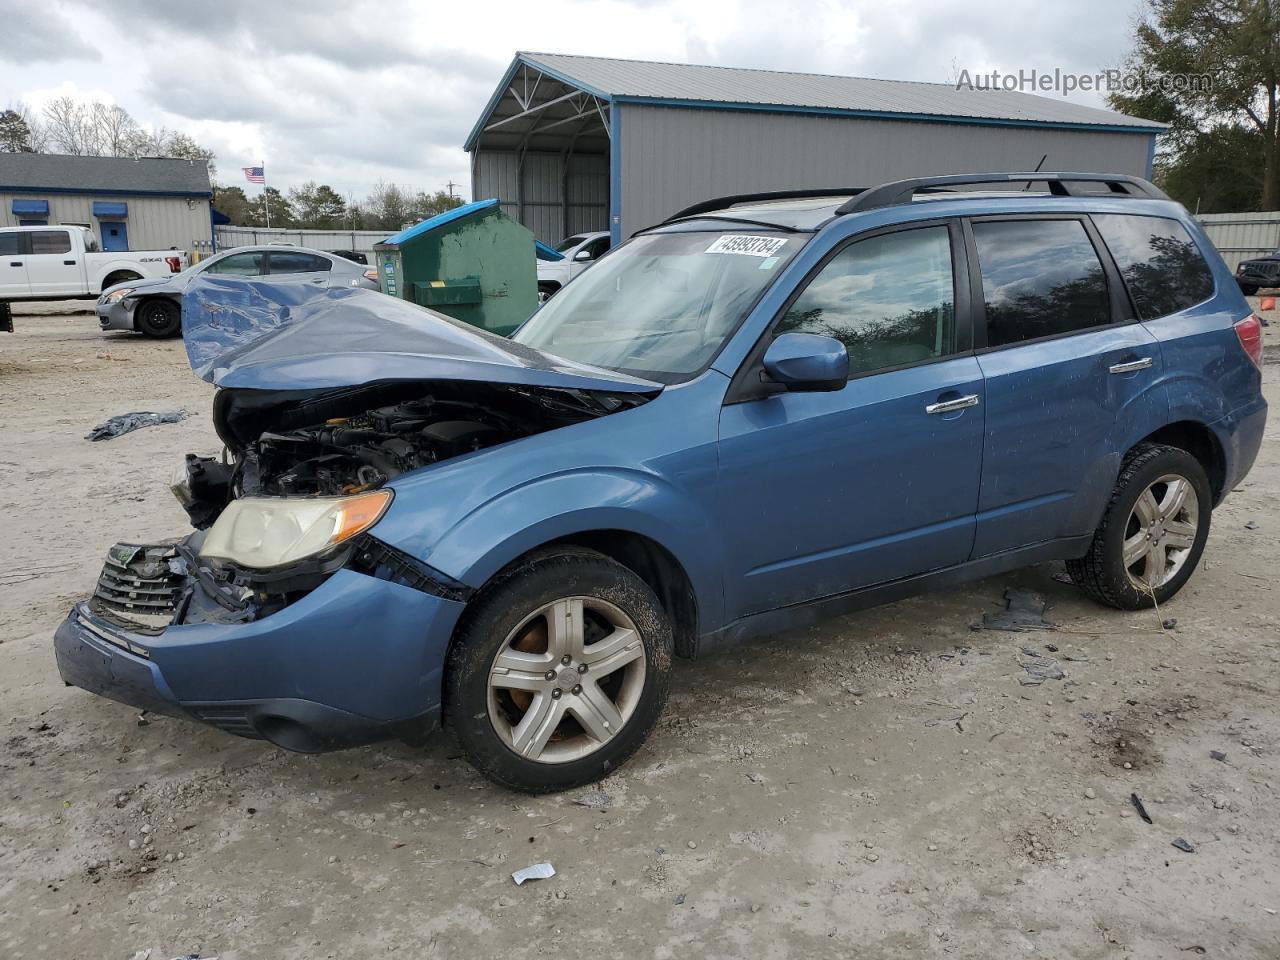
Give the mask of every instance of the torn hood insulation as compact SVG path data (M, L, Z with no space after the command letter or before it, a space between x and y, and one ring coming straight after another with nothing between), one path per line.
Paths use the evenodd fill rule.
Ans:
M309 280L265 280L204 275L189 285L182 297L183 335L191 367L201 378L223 388L276 391L314 391L391 381L460 381L567 390L604 391L611 394L659 392L660 384L549 355L404 301L371 290L356 288L328 289Z

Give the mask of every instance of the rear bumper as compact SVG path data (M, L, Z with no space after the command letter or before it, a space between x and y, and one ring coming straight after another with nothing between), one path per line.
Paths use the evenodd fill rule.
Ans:
M438 723L444 658L453 629L464 605L402 585L342 569L315 590L287 608L253 622L180 624L153 635L131 632L95 614L86 603L76 605L55 633L54 645L59 672L66 683L142 709L206 723L236 735L267 740L283 748L303 752L333 750L389 738L421 736Z
M1255 462L1263 440L1268 406L1260 394L1256 399L1211 425L1224 448L1227 474L1219 500L1223 499L1248 473Z

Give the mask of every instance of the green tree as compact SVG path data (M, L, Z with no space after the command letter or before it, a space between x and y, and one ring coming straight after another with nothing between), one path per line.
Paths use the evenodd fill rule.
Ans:
M253 220L252 204L242 188L238 186L231 186L215 185L214 190L213 204L214 208L228 217L232 225L251 225Z
M269 225L274 228L294 226L294 212L289 200L278 189L268 186L257 196L250 201L249 225L265 227Z
M462 200L443 191L437 191L431 194L419 190L415 195L410 214L410 219L418 221L432 217L462 205Z
M1257 131L1238 124L1221 124L1188 137L1173 156L1157 158L1155 176L1167 193L1196 213L1235 212L1259 209L1262 194L1264 162L1262 138Z
M320 229L331 230L346 227L346 204L342 197L327 184L318 185L312 180L289 191L289 198L294 211L296 226L308 229Z
M1190 176L1173 172L1197 150L1202 154L1211 141L1214 150L1244 146L1246 139L1222 128L1238 127L1255 133L1262 157L1260 191L1255 203L1266 211L1280 208L1280 0L1147 0L1147 8L1137 27L1135 45L1125 64L1128 71L1151 81L1172 81L1178 77L1207 77L1210 83L1173 85L1148 82L1137 92L1112 94L1108 99L1112 108L1171 124L1161 146L1168 155L1162 169L1168 183L1189 183ZM1230 174L1214 172L1214 179L1225 182L1214 189L1223 190ZM1189 197L1173 194L1185 203Z
M32 136L32 131L29 121L22 113L10 107L0 112L0 152L19 153L30 153L35 152Z
M387 184L379 180L364 205L364 209L370 229L376 229L394 231L413 218L410 198L396 184Z

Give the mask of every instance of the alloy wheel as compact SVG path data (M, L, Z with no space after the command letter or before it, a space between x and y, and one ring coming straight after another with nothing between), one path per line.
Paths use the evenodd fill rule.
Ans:
M491 663L488 681L488 716L497 734L510 749L525 759L546 763L564 763L587 756L607 744L626 725L638 706L644 686L646 667L645 651L639 630L627 615L614 604L596 597L566 597L544 605L525 618L506 638Z
M1199 526L1199 498L1190 480L1176 474L1167 474L1152 482L1138 498L1127 521L1123 546L1123 564L1134 587L1143 592L1155 590L1172 580L1183 567L1194 546Z

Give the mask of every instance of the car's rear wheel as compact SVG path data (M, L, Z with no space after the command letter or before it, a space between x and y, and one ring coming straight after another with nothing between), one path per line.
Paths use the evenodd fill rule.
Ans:
M1121 609L1141 609L1166 602L1176 594L1192 575L1203 551L1210 525L1212 493L1204 468L1192 455L1178 448L1156 444L1142 444L1126 458L1111 499L1087 555L1066 565L1074 583L1098 602Z
M667 697L673 643L670 622L651 589L631 570L594 551L569 546L535 553L504 573L472 603L448 661L444 715L470 761L489 778L512 789L535 793L566 789L598 779L616 769L640 747L656 722Z
M158 338L166 338L176 336L181 330L180 310L178 306L165 299L152 299L141 302L135 309L134 320L135 328L149 337Z

